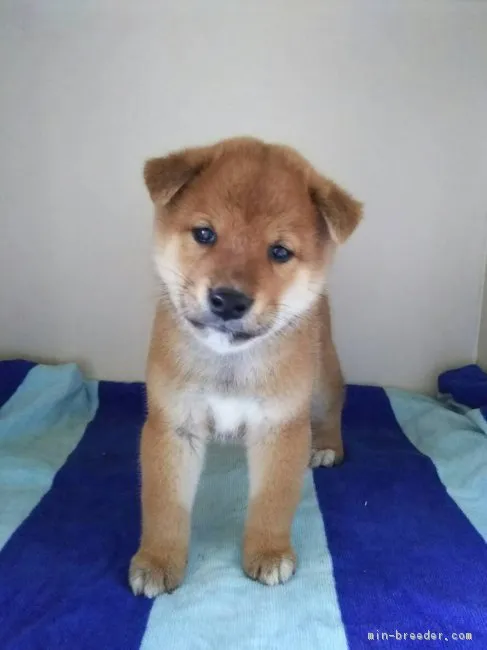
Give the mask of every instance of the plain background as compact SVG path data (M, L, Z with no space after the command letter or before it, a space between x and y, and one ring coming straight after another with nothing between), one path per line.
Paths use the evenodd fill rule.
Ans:
M486 269L486 276L484 280L484 287L482 307L481 323L479 337L478 356L478 360L484 370L487 370L487 267Z
M140 379L143 374L154 296L150 258L151 206L140 179L143 159L183 146L206 143L229 135L248 134L294 145L324 171L366 203L366 220L338 256L332 279L335 333L347 380L432 390L437 371L474 360L477 353L486 250L487 106L487 4L467 1L417 2L327 2L322 0L222 2L90 0L84 2L3 0L0 10L0 209L0 354L80 361L88 371L102 378Z

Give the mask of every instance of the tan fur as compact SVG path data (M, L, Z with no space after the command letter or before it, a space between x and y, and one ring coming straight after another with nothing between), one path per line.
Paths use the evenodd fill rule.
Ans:
M247 575L268 585L286 581L294 573L296 560L289 535L306 464L328 466L342 461L341 419L343 385L339 362L332 341L329 308L326 293L326 271L337 243L345 241L361 218L361 206L333 182L319 175L306 160L290 148L249 139L235 139L207 147L187 150L147 162L143 175L155 205L154 252L160 290L147 368L148 418L143 431L141 448L143 529L140 547L130 566L130 581L134 591L150 597L175 589L183 579L189 543L190 515L207 442L211 439L240 438L247 447L250 479L249 509L243 548L243 565ZM220 328L208 320L207 290L222 286L235 288L254 299L249 314ZM278 265L268 257L268 246L282 244L296 254L288 263ZM204 246L194 241L192 228L211 227L219 236L214 246Z
M249 576L267 583L284 581L279 569L283 558L292 561L292 572L294 572L295 557L291 544L290 533L293 516L299 500L302 476L309 459L310 440L309 413L306 408L299 415L281 427L277 435L272 435L255 445L249 447L249 465L259 466L262 473L261 486L257 493L250 501L244 541L244 569ZM273 572L277 573L276 580L272 580ZM251 473L251 493L252 491L252 471Z

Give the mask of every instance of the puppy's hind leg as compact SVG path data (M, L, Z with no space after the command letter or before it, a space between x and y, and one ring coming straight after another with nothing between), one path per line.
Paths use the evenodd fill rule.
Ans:
M312 402L311 424L312 430L312 445L310 457L310 467L330 467L340 464L344 458L344 453L342 437L341 420L344 401L344 384L336 351L331 345L325 356L325 362L320 370L321 372L315 384Z

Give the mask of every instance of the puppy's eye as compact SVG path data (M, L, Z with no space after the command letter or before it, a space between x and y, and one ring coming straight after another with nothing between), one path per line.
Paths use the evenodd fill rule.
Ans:
M216 242L217 236L215 232L211 228L207 227L198 227L192 229L192 234L195 241L203 245L211 245Z
M269 247L269 256L271 260L280 263L285 263L289 261L294 255L294 253L285 247L281 245L273 245Z

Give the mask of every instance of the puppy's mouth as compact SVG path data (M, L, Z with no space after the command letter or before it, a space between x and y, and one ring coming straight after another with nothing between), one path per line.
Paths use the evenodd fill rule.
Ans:
M247 331L240 329L236 329L231 326L224 323L206 323L191 318L187 318L188 323L193 327L201 332L207 330L211 330L226 335L230 343L243 343L258 337L263 333L260 331Z

